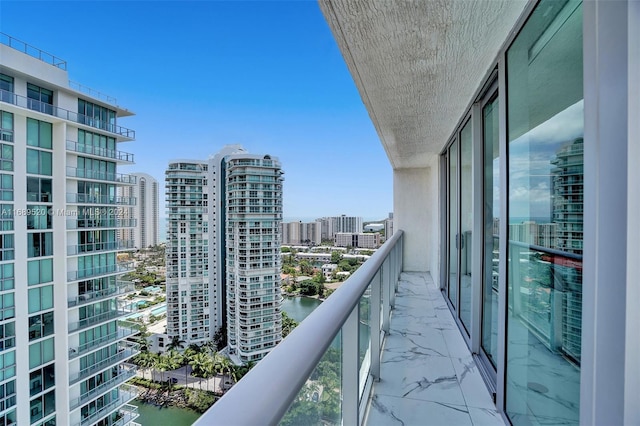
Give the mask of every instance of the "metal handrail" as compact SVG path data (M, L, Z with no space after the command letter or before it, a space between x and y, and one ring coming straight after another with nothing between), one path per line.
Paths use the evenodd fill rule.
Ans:
M66 144L66 148L74 152L112 159L119 161L133 163L134 161L134 154L122 151L78 143L67 139Z
M84 114L64 109L42 101L30 98L5 90L0 90L0 100L7 103L46 114L54 116L61 119L70 121L109 132L123 137L129 139L135 139L135 131L103 120L99 120Z
M0 32L0 43L19 51L60 69L66 71L67 67L67 62L51 54L8 35L8 34Z
M359 303L361 298L398 242L402 241L403 231L399 230L343 283L326 301L321 304L243 378L193 424L196 426L205 426L211 424L233 424L237 425L278 424L335 338ZM251 409L238 410L238 407L246 407L247 401L251 401ZM277 389L277 392L265 392L265 389Z

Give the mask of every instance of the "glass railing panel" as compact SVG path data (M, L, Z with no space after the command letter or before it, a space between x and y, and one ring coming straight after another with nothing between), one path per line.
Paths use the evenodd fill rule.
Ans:
M369 285L359 302L359 311L358 332L359 336L358 348L359 386L359 393L362 394L370 368L371 362L370 343L371 345L371 285Z
M342 424L342 365L341 332L336 337L321 359L285 414L279 424L283 426L312 425L322 425L329 426Z

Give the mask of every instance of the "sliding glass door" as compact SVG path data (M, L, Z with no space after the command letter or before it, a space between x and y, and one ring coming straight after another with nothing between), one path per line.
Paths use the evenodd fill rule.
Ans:
M472 199L472 132L471 119L467 121L462 127L454 141L450 145L446 153L448 208L447 214L448 222L447 234L448 236L447 281L446 285L447 295L450 302L468 333L471 325L471 307L472 283L471 279L472 263L472 232L473 222Z

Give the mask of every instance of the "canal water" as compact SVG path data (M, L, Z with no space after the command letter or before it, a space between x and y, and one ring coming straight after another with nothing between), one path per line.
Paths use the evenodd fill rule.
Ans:
M142 403L141 401L135 400L131 403L137 406L140 415L135 421L142 426L191 426L201 415L192 410L173 407L168 407L160 408L154 405ZM298 322L302 321L318 306L322 303L320 300L306 297L285 297L282 306L283 310L292 318Z
M191 426L200 416L200 414L192 410L182 408L170 407L165 407L161 408L152 404L148 404L135 400L130 403L138 407L139 417L134 421L143 426Z

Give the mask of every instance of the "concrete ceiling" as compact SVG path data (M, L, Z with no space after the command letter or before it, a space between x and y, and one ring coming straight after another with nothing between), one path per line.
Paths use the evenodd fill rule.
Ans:
M319 0L320 7L333 33L394 169L424 167L431 163L431 159L442 150L483 79L492 66L498 52L526 5L526 1L502 0L477 1L459 0L433 0L417 1L395 0Z

